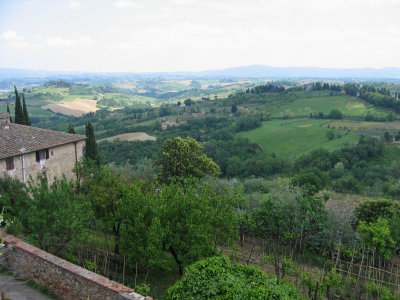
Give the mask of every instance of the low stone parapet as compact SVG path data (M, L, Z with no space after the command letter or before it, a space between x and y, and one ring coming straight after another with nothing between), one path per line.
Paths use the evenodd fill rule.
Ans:
M3 250L3 256L0 261L0 265L22 277L33 281L38 284L45 286L52 291L62 299L71 300L139 300L152 299L149 297L144 297L136 293L130 288L66 261L31 245L11 235L6 235L4 239L5 247Z

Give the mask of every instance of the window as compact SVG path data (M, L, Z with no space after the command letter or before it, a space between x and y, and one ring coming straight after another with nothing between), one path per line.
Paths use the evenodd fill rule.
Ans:
M9 157L11 158L6 158L6 169L9 170L13 170L14 168L14 157Z
M36 151L36 161L39 162L46 159L49 159L49 149L46 149L42 150Z

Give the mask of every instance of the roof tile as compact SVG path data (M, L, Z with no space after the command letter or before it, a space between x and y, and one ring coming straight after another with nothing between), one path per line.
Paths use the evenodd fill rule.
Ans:
M0 114L0 159L19 155L65 144L84 140L86 137L82 135L72 134L34 127L11 123L7 123L5 114Z

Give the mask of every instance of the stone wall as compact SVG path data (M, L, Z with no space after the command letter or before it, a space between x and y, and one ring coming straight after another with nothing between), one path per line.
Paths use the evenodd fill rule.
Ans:
M45 286L56 294L62 299L87 300L144 300L147 298L135 293L132 289L75 265L26 243L19 239L8 234L5 238L6 245L0 265L24 278L30 279L39 284Z
M44 159L39 162L36 161L36 152L25 153L14 157L14 169L7 171L6 168L6 160L4 159L0 160L0 175L5 174L13 178L15 178L23 182L28 182L31 176L34 181L39 173L46 171L49 184L50 184L54 181L54 177L61 179L64 173L67 179L74 179L75 175L72 170L74 169L75 162L80 160L82 156L83 142L80 141L76 143L70 143L54 147L48 148L49 154L49 159Z

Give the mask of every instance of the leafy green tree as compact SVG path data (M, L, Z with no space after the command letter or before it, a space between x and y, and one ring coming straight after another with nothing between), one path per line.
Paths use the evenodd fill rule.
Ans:
M375 252L376 251L377 255L382 258L390 258L392 254L394 247L396 243L391 234L388 220L382 218L380 216L376 222L367 223L363 221L360 221L357 230L360 233L367 248Z
M191 99L189 98L185 100L184 101L185 106L190 106L195 102Z
M184 277L168 289L165 295L165 300L192 299L227 299L231 300L240 299L303 299L295 288L293 284L287 284L277 285L275 278L269 278L266 273L255 267L241 264L232 264L226 256L214 257L199 261L189 266L186 271Z
M255 223L255 230L257 234L264 238L278 241L286 244L291 250L301 253L305 248L319 252L323 251L326 243L324 232L327 225L327 213L323 199L302 194L299 188L292 188L289 186L284 186L271 193L267 199L260 203L260 208L253 212L253 216Z
M237 234L236 219L232 201L236 201L235 197L228 197L227 193L217 195L207 186L200 187L189 185L185 188L173 184L169 186L163 185L157 193L144 191L143 183L138 182L128 188L118 207L120 217L122 221L121 234L121 252L132 262L138 262L149 267L165 267L167 261L172 255L182 275L185 266L199 259L217 254L217 245L232 244Z
M111 233L115 238L115 245L114 252L119 255L119 249L120 229L121 223L119 217L117 216L118 204L124 193L124 184L120 177L112 173L110 169L102 167L92 177L88 177L82 184L81 190L85 195L88 203L90 202L95 216L97 220L101 220L105 228L104 228L107 233Z
M24 123L25 125L30 126L31 126L31 122L29 117L26 104L25 99L24 93L23 95L22 93L23 107Z
M325 173L320 171L319 169L313 168L314 169L304 170L302 171L298 174L293 177L292 181L292 185L302 187L304 191L305 191L309 194L312 195L316 193L322 189L325 185L326 181L327 181Z
M40 174L34 186L31 182L28 188L28 193L32 196L24 198L27 203L20 203L18 207L26 209L22 212L8 211L9 214L14 214L12 221L19 224L22 229L22 233L29 242L57 255L61 255L84 241L88 236L88 228L93 219L90 206L81 199L73 190L73 185L64 178L60 180L56 180L49 186L45 174ZM8 210L6 206L5 210Z
M390 143L392 140L392 136L387 130L384 135L384 138L386 143Z
M203 153L203 147L195 140L191 138L185 138L177 137L175 138L166 140L162 146L160 155L156 162L156 165L162 168L158 178L161 183L169 183L173 181L181 183L190 178L200 178L207 174L214 175L220 175L220 168L214 161Z
M85 157L95 161L98 166L100 165L100 159L99 155L97 151L97 146L95 138L93 126L92 125L90 121L86 125L86 140L85 153Z
M329 140L333 140L335 137L335 135L333 131L330 130L326 132L326 135Z
M354 212L354 216L355 222L354 221L355 228L361 220L367 223L373 222L377 221L379 217L381 217L388 220L394 218L392 217L400 216L400 203L397 201L386 199L379 199L375 200L365 200L359 204L356 208Z
M343 117L342 113L341 111L337 109L332 109L334 110L331 110L328 116L329 119L342 119Z
M231 113L233 113L233 114L237 112L237 107L234 103L231 107Z
M15 123L25 125L25 120L23 110L21 103L21 100L16 87L15 85L14 88L16 97L15 106Z
M2 210L4 210L4 217L7 221L7 230L11 233L15 233L17 234L22 233L22 228L28 226L28 224L26 212L30 205L30 200L26 186L21 182L8 176L0 178L0 205Z

